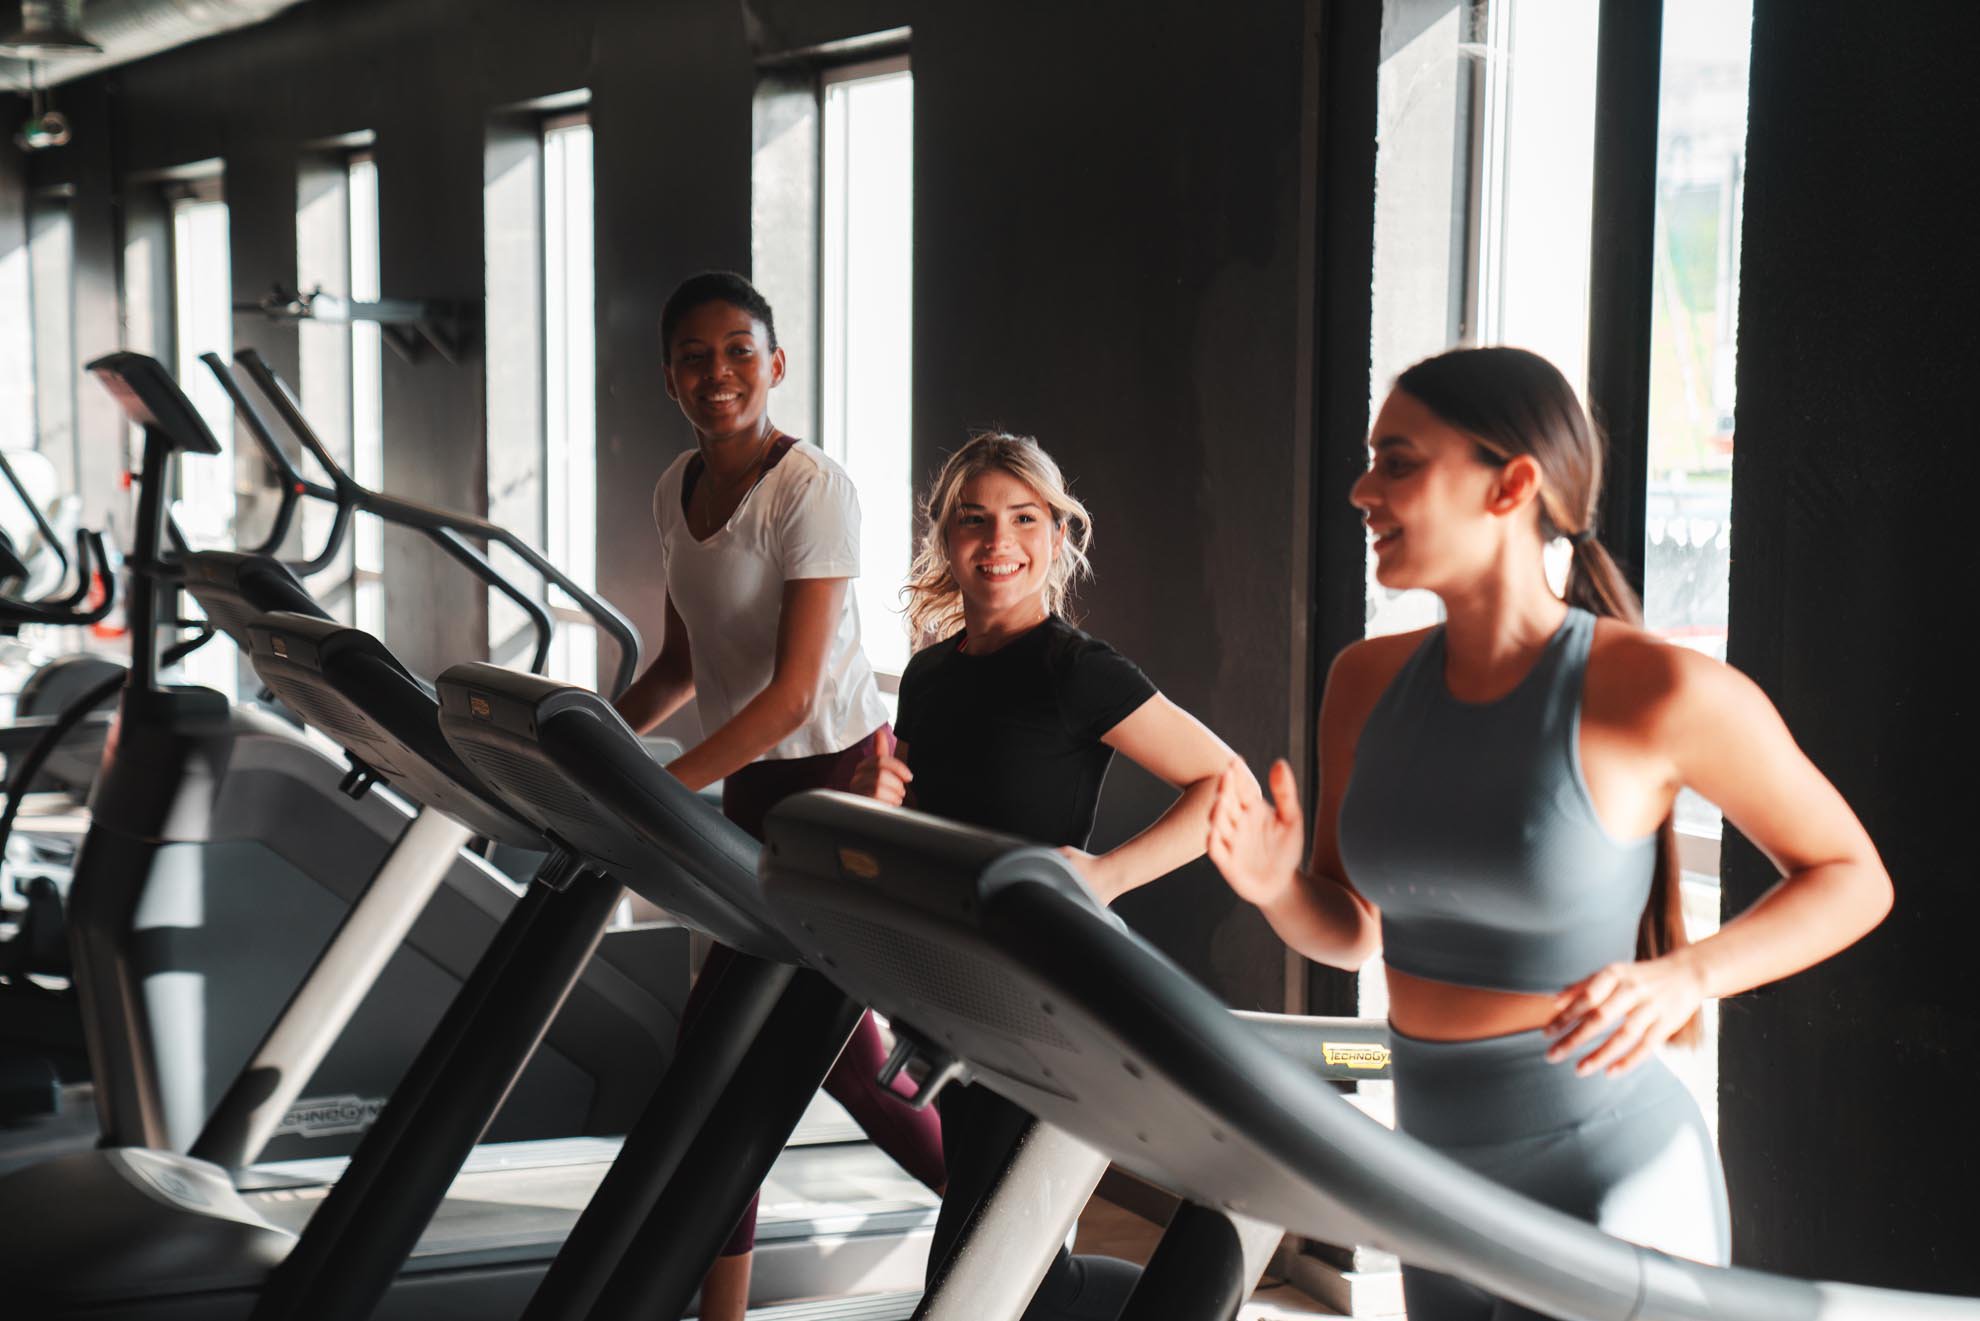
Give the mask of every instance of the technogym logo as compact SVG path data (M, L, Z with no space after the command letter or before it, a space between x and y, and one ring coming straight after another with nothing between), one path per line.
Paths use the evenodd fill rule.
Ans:
M276 1136L293 1134L310 1139L364 1131L373 1123L385 1104L385 1098L364 1098L353 1095L303 1099L287 1112L276 1132Z
M1350 1043L1322 1042L1323 1060L1330 1066L1361 1070L1386 1070L1390 1065L1390 1052L1388 1046L1382 1043Z

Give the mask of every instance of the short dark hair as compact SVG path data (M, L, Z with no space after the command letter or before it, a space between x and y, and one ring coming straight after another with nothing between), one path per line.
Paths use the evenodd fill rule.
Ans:
M696 274L683 281L664 303L660 324L663 363L670 362L672 341L681 321L691 312L707 304L717 302L725 303L747 313L764 325L772 351L778 347L773 310L769 302L745 277L730 271L712 270Z

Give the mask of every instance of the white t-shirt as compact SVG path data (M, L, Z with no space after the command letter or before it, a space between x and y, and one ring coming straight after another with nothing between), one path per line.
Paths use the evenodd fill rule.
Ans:
M858 577L860 514L855 486L842 468L813 446L797 442L762 476L727 523L701 542L688 529L681 496L683 478L697 451L689 450L667 468L654 489L654 516L660 535L666 584L673 605L687 626L698 710L705 735L718 729L768 686L774 672L783 585L787 580ZM848 589L826 657L812 714L805 724L763 754L763 760L783 760L843 751L877 729L888 718L869 664L863 653L855 595Z

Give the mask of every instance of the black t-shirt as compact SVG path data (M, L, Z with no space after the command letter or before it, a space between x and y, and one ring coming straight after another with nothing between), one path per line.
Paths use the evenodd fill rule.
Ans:
M1085 846L1092 830L1101 786L1113 754L1101 737L1158 692L1137 666L1110 646L1054 616L995 651L981 657L959 649L961 632L916 653L902 675L896 731L913 774L910 803L923 812L1053 845Z

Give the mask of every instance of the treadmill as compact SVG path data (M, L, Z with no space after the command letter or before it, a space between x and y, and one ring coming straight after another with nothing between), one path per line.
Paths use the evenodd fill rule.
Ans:
M338 704L340 721L369 723L379 740L362 755L395 768L410 794L444 805L446 793L484 784L500 801L485 810L527 824L551 850L534 886L257 1303L256 1318L394 1316L413 1282L428 1271L429 1241L448 1216L442 1195L561 1001L561 993L626 883L659 908L745 953L710 1003L524 1316L590 1292L589 1264L639 1242L642 1261L665 1260L679 1295L664 1305L607 1306L604 1314L681 1315L744 1201L767 1176L753 1316L905 1318L919 1293L936 1199L863 1143L785 1148L861 1010L815 976L790 966L788 944L762 924L754 887L757 844L664 771L600 696L582 689L477 663L443 674L437 727L431 698L413 688L379 642L358 631L276 614L254 626L256 668L283 691L312 687L311 705ZM585 741L585 760L605 759L601 777L639 800L644 826L631 832L595 779L572 780L534 754L535 742L568 732ZM654 1163L690 1170L680 1205L646 1226ZM781 1194L790 1190L807 1205L794 1217ZM541 1243L553 1253L568 1219Z
M1304 1019L1240 1019L1091 897L1065 862L1047 849L842 794L814 791L784 802L769 815L763 887L789 938L841 986L887 1015L933 1083L966 1075L1039 1116L1035 1142L1070 1138L1184 1198L1121 1321L1228 1321L1264 1264L1258 1245L1283 1229L1330 1243L1373 1245L1549 1315L1586 1321L1938 1321L1980 1318L1980 1300L1793 1279L1745 1269L1709 1267L1625 1242L1492 1183L1355 1110L1308 1066L1331 1032ZM1006 1176L1038 1199L1020 1207L1002 1186L973 1220L947 1271L970 1271L971 1260L1041 1251L1028 1228L1054 1190L1026 1179L1024 1146ZM943 1289L917 1316L994 1321L1017 1316L1023 1302Z
M480 664L449 669L439 680L443 732L471 768L572 858L574 895L592 870L632 881L655 902L743 953L682 1045L682 1063L664 1083L522 1316L528 1321L680 1316L733 1221L856 1022L861 1007L803 960L800 946L774 928L757 871L759 847L641 753L629 729L599 697L581 689ZM405 1254L414 1224L388 1225L400 1207L428 1203L447 1172L442 1168L381 1181L369 1210L352 1205L340 1220L320 1220L305 1238L321 1235L310 1281L278 1281L286 1296L265 1298L268 1316L361 1317ZM480 1011L453 1048L454 1058L490 1059L534 1027L523 1014L531 983L547 965L518 955L511 962L529 971L491 981ZM458 1140L486 1117L458 1088L450 1088L450 1106L407 1121L425 1130L420 1147ZM906 1316L920 1297L923 1261L898 1294L839 1298L833 1316ZM1105 1162L1075 1153L1073 1161L1048 1161L1053 1186L1087 1193L1099 1179ZM1381 1031L1358 1022L1342 1027L1355 1065L1365 1065ZM547 908L537 920L553 930L582 921ZM968 1315L977 1298L967 1288L943 1290ZM1040 1238L1055 1249L1077 1206ZM853 1243L840 1243L829 1256L834 1269L853 1256ZM834 1290L873 1289L870 1278L831 1281ZM925 1087L907 1103L924 1105L935 1089ZM582 898L551 901L576 914ZM499 1094L499 1070L487 1081L488 1095ZM1343 1063L1336 1077L1364 1076Z
M79 968L97 1056L105 1146L49 1159L0 1182L0 1281L34 1281L35 1315L121 1315L164 1274L193 1294L180 1297L188 1315L210 1315L214 1300L196 1297L278 1259L342 1162L334 1156L243 1168L261 1151L290 1156L310 1127L353 1144L377 1110L364 1096L295 1100L302 1084L333 1066L353 1033L324 1059L322 1048L376 980L357 1025L386 1024L385 1040L355 1043L389 1090L417 1042L392 1059L392 1036L422 1032L447 995L427 957L435 949L469 965L516 897L510 881L406 826L409 810L389 795L327 796L350 811L382 813L397 826L367 834L324 814L326 795L287 775L221 776L287 748L359 790L374 776L362 767L341 771L270 716L231 712L208 690L159 688L152 624L160 605L149 583L133 595L136 672L144 678L125 694L119 748L132 762L114 761L99 792L92 841L98 884L79 886L78 929L96 966ZM149 984L148 958L168 988L193 968L170 920L147 941L143 917L154 891L132 886L140 870L110 863L186 850L238 818L243 796L261 795L273 818L320 832L301 846L337 857L405 835L396 854L425 853L427 871L466 868L477 885L444 887L425 913L397 905L406 922L417 918L414 948L392 955L398 938L354 941L364 961L305 982L339 1003L283 1013L252 1067L204 1127L174 1128L160 1098L175 1040L152 1032L163 1005ZM572 1009L502 1116L507 1135L617 1133L628 1123L672 1049L676 1006L685 989L683 932L651 928L613 933L626 971L598 959L582 972ZM212 441L162 368L139 355L117 355L92 365L147 428L139 565L157 554L169 465L176 450L208 450ZM479 1154L478 1165L541 1170L608 1161L617 1144L608 1138L564 1137L553 1143ZM275 597L317 609L280 565L218 555L243 598L269 604L268 584L287 584ZM257 992L226 982L220 1003L242 1022L269 1022L285 994L278 980ZM197 921L188 931L243 947L237 957L251 966L284 942ZM215 1022L172 1023L192 1049L212 1043ZM213 891L211 875L163 873L198 898ZM242 718L257 724L248 738L227 731ZM676 987L645 982L667 973L669 948ZM175 756L193 768L175 780L167 770ZM292 980L315 947L287 966ZM196 1157L175 1154L190 1141Z
M305 1163L255 1178L317 1181L321 1164L349 1152L513 902L519 886L482 860L456 851L467 833L436 815L422 820L272 704L226 707L215 694L154 681L217 627L246 648L245 622L268 608L324 614L287 566L261 554L185 549L162 508L147 519L160 544L135 547L133 606L156 695L127 700L66 914L68 992L8 996L0 1015L11 1035L31 1010L64 1014L71 1056L85 1056L83 1001L90 1005L88 1057L65 1065L67 1115L0 1134L0 1172L100 1141L104 1146L186 1150L235 1170L255 1160ZM685 936L676 930L617 931L502 1119L507 1139L623 1131L673 1051L671 1022L685 991ZM165 437L159 474L176 454L213 448L199 416L156 362L126 354L93 365L149 430ZM280 496L271 549L305 497L336 503L325 547L297 569L333 561L359 501L302 479L221 362L207 363L235 398L239 417L275 465ZM208 628L162 651L182 589L205 606ZM333 935L357 958L328 958L310 997L290 994ZM45 727L36 752L48 752L69 718L88 719L93 695ZM518 593L469 546L456 555L491 586Z

